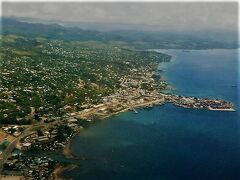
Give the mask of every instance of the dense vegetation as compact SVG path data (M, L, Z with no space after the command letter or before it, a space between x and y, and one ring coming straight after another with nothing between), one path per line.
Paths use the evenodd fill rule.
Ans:
M120 79L132 69L137 69L142 67L157 68L152 65L170 59L169 55L146 51L137 51L132 47L116 43L109 44L93 41L75 41L51 40L41 37L21 36L20 35L3 35L1 39L2 44L1 48L0 71L0 123L14 123L27 124L31 122L32 118L39 120L39 117L46 116L60 116L69 111L81 110L83 105L90 104L98 104L102 97L112 93L119 87Z
M61 116L65 113L83 109L91 105L99 103L103 97L113 93L119 88L122 78L135 68L137 70L143 67L153 70L157 68L156 64L163 61L169 61L170 56L159 53L147 51L141 51L138 49L147 48L212 48L216 47L221 48L231 48L237 45L233 43L221 43L212 40L204 41L198 38L189 36L184 38L168 35L161 35L156 33L120 31L108 32L109 33L89 30L84 30L74 27L68 28L55 24L42 24L21 22L14 19L7 19L3 18L2 23L1 49L0 56L0 123L15 124L29 124L34 119L38 121L44 116ZM152 78L156 80L160 78L156 74Z

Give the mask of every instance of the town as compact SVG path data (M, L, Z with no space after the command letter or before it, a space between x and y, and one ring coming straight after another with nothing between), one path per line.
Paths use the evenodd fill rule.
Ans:
M155 72L145 68L142 68L137 70L133 69L129 74L121 78L120 88L113 94L102 98L100 103L95 105L89 103L82 105L83 110L74 112L69 112L61 118L52 119L52 117L46 118L35 124L29 125L11 125L3 126L1 130L2 135L2 146L6 146L1 154L2 158L2 174L9 175L14 175L39 179L47 179L53 176L54 166L58 163L50 158L42 157L27 158L24 152L30 152L34 153L44 151L61 151L76 133L94 121L118 114L118 113L130 110L137 114L138 112L138 108L151 108L155 105L162 105L166 103L170 103L185 108L204 109L209 110L230 111L234 111L234 107L232 103L223 100L204 99L193 97L187 97L161 93L161 90L166 89L167 84L164 80L156 84L152 77ZM14 142L15 146L9 149L9 147Z
M55 174L54 169L61 163L41 153L44 152L62 152L76 134L96 121L127 111L131 111L137 115L141 108L149 109L157 105L163 105L168 103L185 108L226 111L234 111L234 104L223 100L206 98L188 97L166 93L171 88L161 75L160 71L162 62L170 62L171 56L165 54L148 51L139 51L125 45L115 44L107 44L95 42L69 42L57 40L49 40L42 38L32 38L10 35L1 37L4 45L1 49L2 61L0 73L0 103L0 166L1 178L13 176L17 179L25 178L30 179L54 179ZM72 157L69 153L65 157ZM16 45L20 43L21 47Z

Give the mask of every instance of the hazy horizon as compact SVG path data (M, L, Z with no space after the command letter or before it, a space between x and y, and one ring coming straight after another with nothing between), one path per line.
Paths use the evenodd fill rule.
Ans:
M119 26L141 27L148 30L155 30L194 31L219 30L220 31L238 31L238 2L153 2L149 3L145 2L90 2L62 2L58 3L54 2L3 2L2 7L2 17L29 18L45 21L59 22L63 22L76 24L80 23L84 24L107 24Z

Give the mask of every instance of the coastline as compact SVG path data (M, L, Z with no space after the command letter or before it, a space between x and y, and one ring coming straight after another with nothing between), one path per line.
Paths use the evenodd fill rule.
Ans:
M115 115L117 115L121 113L129 111L135 108L138 108L151 105L163 105L164 103L164 99L160 99L162 100L156 100L143 103L139 104L138 104L135 106L130 108L130 107L125 108L119 111L112 113L109 114L101 117L99 120L103 120L109 117L111 117ZM54 177L54 179L52 180L64 180L64 177L63 179L62 174L63 172L71 170L77 167L78 166L71 164L73 165L62 165L60 164L55 167L57 168L54 168L54 173L53 171ZM66 145L63 149L61 153L67 158L70 159L75 157L72 154L72 148L71 150L72 140L74 139L72 139L68 141ZM78 134L80 132L79 130ZM84 130L83 128L82 130Z
M145 107L151 107L159 105L163 105L166 103L171 103L176 106L184 108L189 108L201 110L204 109L212 111L230 111L228 112L235 111L235 109L234 108L226 109L222 109L206 108L198 108L190 107L183 105L177 104L173 102L166 101L165 96L168 96L166 95L161 93L162 97L161 99L154 100L141 103L138 103L129 107L129 106L120 110L119 111L106 114L101 114L101 116L99 119L99 120L103 120L110 117L117 115L121 113L129 111L134 111L135 113L139 113L134 109ZM72 143L72 139L70 139L67 143L65 147L63 148L62 153L65 157L69 159L74 158L73 154L72 156L72 151L71 147ZM58 166L54 172L56 172L58 178L61 178L62 172L70 170L76 167L76 165L68 165L66 166ZM84 127L83 129L80 130L84 130ZM80 132L79 130L78 133Z
M62 180L66 179L62 177L62 174L63 172L72 170L78 167L79 166L71 164L67 165L63 165L59 164L57 165L56 166L56 167L53 172L53 176L51 180Z
M21 176L17 176L11 175L13 176L9 175L0 175L0 180L21 180L25 177Z
M54 168L52 180L63 180L64 178L63 179L62 174L65 169L66 168L62 165L59 164Z
M234 107L230 108L210 108L210 106L204 105L204 107L198 106L189 106L199 103L194 97L187 97L161 92L163 91L145 91L143 95L140 87L133 89L126 94L118 94L118 96L114 95L107 97L107 101L100 104L94 105L87 109L73 113L76 115L70 115L67 117L89 121L89 122L93 120L96 115L97 120L102 120L119 114L128 111L132 111L137 114L137 108L150 108L156 105L162 105L166 103L171 103L176 106L184 108L188 108L201 110L202 109L214 111L235 111ZM72 169L77 166L72 164L67 165L58 163L60 164L54 168L54 173L55 179L62 179L62 173ZM64 145L66 146L62 148L61 153L68 159L75 158L72 153L71 144L72 146L73 137L71 137L69 141ZM209 99L209 100L198 98L198 100L202 102L204 101L208 102L209 101L216 102L219 100L213 100ZM79 134L80 130L84 130L83 126L78 126L78 130L74 132ZM135 93L137 90L138 94Z
M63 148L62 153L65 157L69 159L72 158L73 158L71 147L72 142L72 138L71 140L67 142L66 146Z
M112 113L106 115L101 117L100 119L105 119L112 116L117 115L121 113L126 112L132 110L136 109L134 108L139 108L147 106L159 105L163 105L165 101L163 100L165 99L160 99L162 100L156 100L143 103L139 104L137 104L134 106L125 108L119 111Z
M123 112L131 111L135 111L135 113L137 113L136 108L140 108L148 106L162 105L166 103L171 103L176 106L184 108L188 108L201 110L218 111L230 111L228 112L236 111L233 106L230 108L221 108L217 109L205 106L204 108L196 107L191 107L184 104L180 104L172 102L171 101L165 99L168 97L168 93L161 92L156 96L158 99L151 100L140 103L139 104L136 100L135 104L127 105L123 105L121 102L122 109L116 110L118 111L104 113L102 112L98 112L98 110L96 107L88 109L89 111L76 112L76 116L74 117L85 117L86 120L89 120L92 115L99 115L99 120L103 120L110 117L117 115ZM63 150L62 153L66 158L74 158L71 150L72 139L70 139L70 140L66 145ZM71 166L60 169L60 174L62 174L64 170L65 171L66 171L72 167L69 167ZM173 85L169 86L168 84L168 87L172 87L171 88L167 90L170 91L175 88ZM167 80L167 77L166 79L163 80ZM98 108L101 109L101 108L102 107ZM81 129L84 130L84 129L85 128Z

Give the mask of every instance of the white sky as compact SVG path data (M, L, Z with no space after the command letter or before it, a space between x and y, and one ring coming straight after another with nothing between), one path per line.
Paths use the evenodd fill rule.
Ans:
M221 30L237 30L238 26L238 2L148 2L104 2L52 2L3 2L2 7L2 16L9 16L36 18L46 20L56 20L82 22L99 22L132 24L151 25L157 26L161 28L185 30L183 29L194 30L216 29Z

